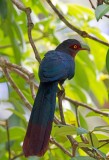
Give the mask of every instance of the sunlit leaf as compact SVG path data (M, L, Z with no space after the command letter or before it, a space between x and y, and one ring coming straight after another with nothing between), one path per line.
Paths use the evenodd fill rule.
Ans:
M78 145L78 147L81 147L79 148L84 147L91 147L91 144L88 144L80 142Z
M87 113L86 117L94 116L98 116L101 115L92 111L91 111Z
M15 140L20 139L25 136L25 132L24 128L20 127L11 127L10 130L10 138L11 140Z
M106 67L109 74L109 49L108 49L106 57Z
M80 124L81 127L87 130L88 128L87 122L86 121L83 115L79 112L79 116Z
M87 136L89 143L92 147L96 147L96 149L99 145L99 143L98 139L94 133L90 133L88 134L87 135Z
M97 160L93 158L88 156L80 156L72 158L72 160Z
M82 6L75 4L68 4L68 13L72 16L76 17L78 19L83 19L87 20L85 19L90 20L94 18L94 14L93 13L90 9L83 6Z
M64 126L56 128L54 136L58 135L59 136L73 135L77 133L76 128L75 126Z

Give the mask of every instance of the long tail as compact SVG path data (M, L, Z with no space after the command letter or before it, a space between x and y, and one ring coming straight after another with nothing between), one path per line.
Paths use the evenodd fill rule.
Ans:
M52 127L52 125L54 114L56 99L57 86L57 82L52 82L48 83L40 83L40 85L38 91L33 107L30 118L28 126L26 135L24 140L23 147L24 154L26 157L35 155L39 156L43 156L46 151L48 147L50 135Z

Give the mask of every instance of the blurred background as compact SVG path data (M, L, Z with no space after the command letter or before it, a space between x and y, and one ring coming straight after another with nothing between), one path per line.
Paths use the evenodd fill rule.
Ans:
M40 55L41 59L42 59L47 51L55 49L58 44L64 40L70 38L75 38L87 44L90 48L90 54L86 51L80 51L75 60L76 66L75 76L72 80L64 82L66 96L70 98L87 104L93 108L99 109L103 112L109 112L109 76L106 67L106 56L108 47L90 39L81 37L65 25L52 10L45 0L23 0L21 1L26 7L30 7L32 11L31 17L34 24L34 27L32 31L32 37ZM35 83L39 85L38 70L39 64L36 59L33 51L28 39L27 28L27 19L26 14L13 5L11 1L1 0L0 3L0 57L4 58L11 63L14 63L27 69L30 73L34 73L35 77ZM9 153L7 135L7 127L9 128L10 138L10 160L17 155L22 154L22 143L25 134L30 113L22 100L6 78L1 67L0 68L0 160L5 160L9 159ZM53 0L54 5L62 12L64 16L71 24L97 38L105 42L109 42L109 19L105 17L97 21L95 17L95 12L92 8L88 0L80 1L82 0ZM109 121L108 117L98 114L80 106L79 109L79 119L81 127L91 132L96 126L109 125ZM32 105L34 101L31 94L30 86L24 78L10 68L8 68L8 73L29 102ZM32 157L28 158L30 160L36 160L40 159L45 160L65 160L63 159L69 160L71 159L58 148L52 144L43 158ZM75 111L75 106L64 100L63 105L66 123L77 126L77 121ZM58 136L56 132L54 124L52 136L55 135L55 139L63 145L67 150L71 150L69 142L65 136ZM106 130L103 132L99 132L95 133L97 140L102 139L107 139L108 135L108 131ZM99 149L106 155L108 152L109 144ZM57 101L55 114L60 119ZM77 154L82 156L86 154L80 149ZM23 160L27 159L23 156L19 156L16 160ZM78 135L76 135L77 142L80 140ZM97 2L93 0L95 7ZM35 93L37 93L37 89L35 89Z

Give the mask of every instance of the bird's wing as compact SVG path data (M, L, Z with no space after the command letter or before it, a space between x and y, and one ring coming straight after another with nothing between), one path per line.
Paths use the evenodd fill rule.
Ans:
M50 82L58 80L59 81L67 79L67 78L70 79L74 76L74 67L75 69L74 61L70 55L68 55L65 53L57 51L49 51L45 56L40 65L39 70L39 75L41 82Z

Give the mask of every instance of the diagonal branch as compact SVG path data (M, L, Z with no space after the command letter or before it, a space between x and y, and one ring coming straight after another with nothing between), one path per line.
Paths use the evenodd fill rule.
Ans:
M81 102L79 102L70 98L67 97L63 98L76 106L80 106L88 109L91 110L96 113L103 115L107 117L109 117L109 113L103 112L97 109L93 108L86 104Z
M109 43L103 41L89 34L85 31L80 30L73 25L65 19L65 18L58 10L53 4L51 1L52 0L46 0L47 2L58 16L61 21L72 30L74 31L84 38L88 38L100 43L104 45L109 46Z
M54 139L52 138L51 137L50 141L53 145L54 144L59 148L66 154L70 157L72 157L72 154L68 151L61 145Z
M31 110L32 106L31 105L21 91L14 82L10 75L9 74L9 73L6 67L6 60L2 58L0 58L0 63L1 61L0 66L1 66L3 71L5 75L5 76L10 83L11 85L21 98L24 103L29 110Z

